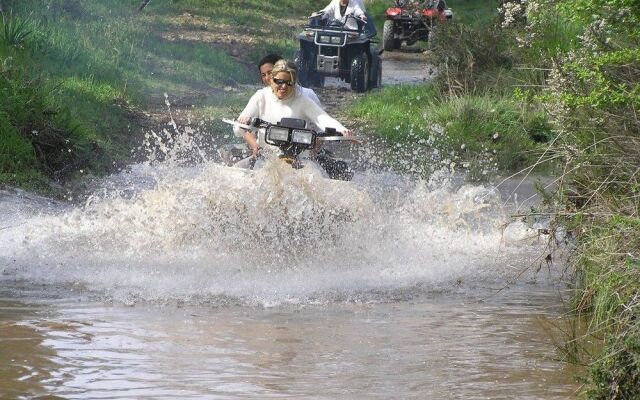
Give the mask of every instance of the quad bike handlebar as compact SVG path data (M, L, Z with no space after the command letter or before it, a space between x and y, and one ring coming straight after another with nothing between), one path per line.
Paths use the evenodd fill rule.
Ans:
M353 174L345 161L334 159L331 155L331 151L319 148L326 142L350 143L361 144L361 139L351 136L344 136L332 128L328 128L323 132L307 128L305 120L292 118L284 118L276 125L258 118L252 118L247 125L228 119L223 119L224 122L256 133L264 130L264 138L266 143L279 149L281 153L278 157L296 169L304 167L304 162L300 157L301 153L306 150L311 151L313 159L319 164L332 179L349 180ZM263 158L262 152L248 160L248 169L254 169L257 160Z
M222 121L231 125L237 126L249 131L256 132L262 129L268 129L272 127L281 127L289 129L301 131L307 131L312 132L316 141L325 142L333 142L342 141L361 142L360 138L353 136L345 136L333 128L328 128L324 131L316 131L305 127L307 122L301 119L289 118L284 118L277 124L273 124L259 118L252 118L248 124L243 124L234 120L223 118Z

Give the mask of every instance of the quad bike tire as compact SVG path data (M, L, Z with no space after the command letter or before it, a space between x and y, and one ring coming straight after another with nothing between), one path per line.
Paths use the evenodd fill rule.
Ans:
M368 87L369 75L369 61L366 53L362 52L353 58L351 64L350 77L350 81L351 89L356 92L361 93L366 91Z
M376 75L371 77L370 86L372 88L378 88L382 87L382 60L378 57L376 63L377 61Z
M396 47L396 41L394 38L394 22L391 20L385 20L383 27L383 49L386 51L393 51Z

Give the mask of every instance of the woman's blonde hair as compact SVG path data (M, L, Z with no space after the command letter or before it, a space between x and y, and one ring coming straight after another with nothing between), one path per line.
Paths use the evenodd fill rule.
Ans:
M297 68L294 62L284 59L280 59L275 63L271 72L271 77L275 77L277 73L282 72L286 72L290 74L292 83L297 83Z

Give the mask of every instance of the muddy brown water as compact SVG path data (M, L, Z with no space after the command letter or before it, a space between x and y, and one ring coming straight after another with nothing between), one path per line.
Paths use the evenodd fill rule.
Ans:
M544 263L547 238L528 225L509 217L531 199L533 182L503 184L499 189L488 185L432 184L386 172L358 172L351 182L327 181L306 170L283 169L276 163L252 174L208 162L192 167L174 165L169 160L158 165L137 165L98 184L94 195L80 201L59 202L17 191L0 191L0 398L123 399L250 399L279 398L340 399L564 399L576 397L576 370L561 361L556 345L561 342L564 287L562 262ZM385 80L412 78L412 83L429 79L420 53L385 55Z
M353 398L532 399L571 399L576 387L572 380L573 371L555 360L553 343L544 327L559 316L554 294L536 289L536 293L512 293L490 302L480 303L450 296L375 304L341 304L268 308L252 307L126 307L74 299L40 300L0 298L0 344L0 393L3 398L31 398L47 394L70 399L102 398L117 399L147 398L216 399L304 398L317 399Z

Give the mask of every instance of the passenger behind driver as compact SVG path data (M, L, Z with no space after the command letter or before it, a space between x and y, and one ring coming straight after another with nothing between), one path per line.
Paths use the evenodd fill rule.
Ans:
M261 79L264 86L269 86L271 79L271 72L275 63L284 57L274 54L268 54L259 61L258 67L260 74ZM304 95L308 97L315 102L318 106L322 108L322 105L320 100L316 93L311 88L307 88L296 84L296 89L300 91Z
M283 118L298 118L314 124L322 130L332 128L346 136L351 136L352 132L346 128L339 122L330 116L313 101L309 97L302 95L300 91L296 90L297 69L293 62L282 59L276 62L271 72L271 80L268 87L258 90L250 99L244 110L240 114L237 120L244 125L250 123L252 118L259 118L275 125ZM257 139L253 133L236 126L234 130L235 136L243 137L252 152L252 158L256 159L260 148L268 152L277 153L277 148L266 143L262 134Z
M323 19L335 20L343 22L346 28L356 30L358 29L357 21L353 18L347 18L349 15L366 22L367 18L363 10L355 2L355 0L332 0L330 4L323 9L316 13L312 14L312 16L316 16L321 15L322 20Z

